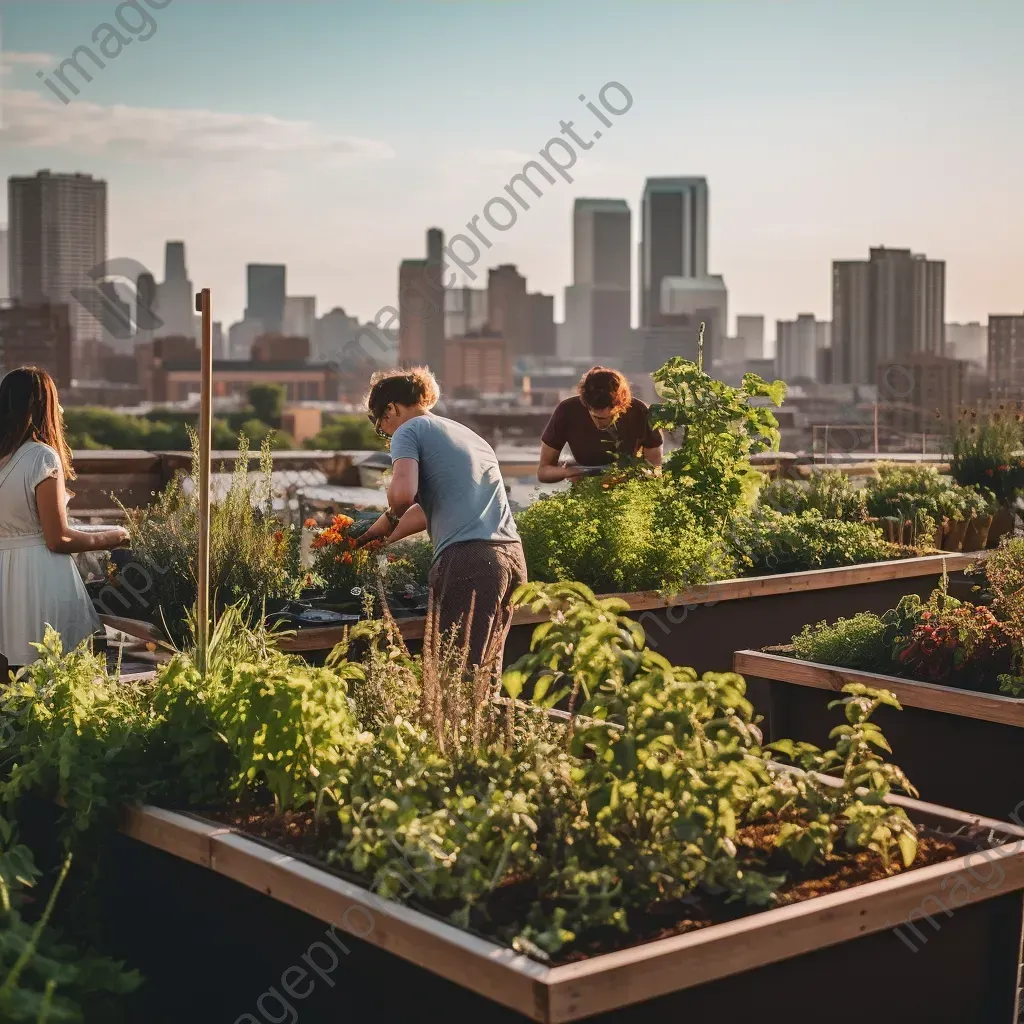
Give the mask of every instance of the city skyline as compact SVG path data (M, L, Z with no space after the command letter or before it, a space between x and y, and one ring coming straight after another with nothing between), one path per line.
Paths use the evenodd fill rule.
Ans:
M5 66L0 173L86 172L111 183L110 255L138 260L158 274L165 240L186 240L193 280L215 290L218 320L242 319L246 263L286 263L293 293L317 296L322 311L339 306L365 320L393 300L396 264L421 251L424 228L436 224L450 237L568 120L582 122L604 81L627 85L635 105L572 170L573 183L560 182L483 255L488 267L515 263L539 292L555 295L560 320L564 287L572 281L572 204L580 196L623 197L632 210L634 246L639 234L638 196L648 176L703 176L711 186L709 270L726 275L732 310L763 313L769 324L807 312L829 318L832 260L858 258L872 246L908 247L947 261L947 320L969 321L1024 308L1018 283L1024 274L1012 242L1022 224L1013 177L1022 144L1012 131L1023 73L1008 51L1024 14L1005 3L935 8L908 1L895 11L876 3L824 12L819 4L650 5L594 4L582 20L570 6L523 3L495 37L499 5L424 4L395 21L390 4L247 9L243 20L234 4L176 2L157 12L158 31L100 71L66 108L39 80L112 15L108 3L3 5ZM411 84L441 65L457 69L443 101ZM679 62L674 45L681 34L709 39ZM338 34L348 41L344 61L329 53ZM643 11L659 13L657 34Z

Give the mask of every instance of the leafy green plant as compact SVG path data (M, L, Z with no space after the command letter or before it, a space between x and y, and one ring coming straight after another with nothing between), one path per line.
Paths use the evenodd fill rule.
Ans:
M757 575L829 568L915 556L918 551L890 543L870 524L839 519L826 519L816 510L807 510L798 514L785 514L760 504L749 512L736 517L727 534L727 542L738 564L746 574Z
M985 515L988 505L984 497L974 488L963 487L948 478L941 476L933 466L904 466L882 463L877 466L878 477L867 481L867 507L870 514L879 519L887 519L901 524L910 522L913 537L924 540L945 520L957 521Z
M851 522L860 522L868 518L864 489L855 487L849 477L839 471L828 470L813 475L806 487L794 480L777 480L763 487L758 495L758 503L785 514L798 514L808 511L818 511L824 519L841 519Z
M867 849L879 854L887 868L895 855L909 868L918 853L917 831L903 808L885 802L890 792L902 790L912 796L919 795L900 768L883 760L877 752L892 753L878 725L870 720L880 705L902 710L893 693L851 682L843 687L844 698L830 703L829 708L842 707L847 721L829 733L837 741L834 749L822 751L812 745L784 740L769 744L766 749L799 765L807 774L785 778L775 810L782 817L795 806L801 806L803 821L784 823L775 842L801 863L827 859L841 838L849 847ZM820 776L841 767L841 785L835 786Z
M913 826L884 797L897 786L910 791L901 773L877 754L888 749L870 714L890 696L876 691L849 691L834 750L793 746L813 772L841 766L843 781L837 793L816 777L780 772L762 750L759 723L740 676L675 667L648 648L642 627L624 616L624 602L599 598L581 584L525 585L513 598L551 616L535 633L532 651L503 675L507 699L493 701L490 675L467 674L458 639L428 633L422 657L408 654L389 621L361 624L322 669L272 650L273 637L253 630L239 611L222 618L203 672L185 650L159 671L155 682L123 691L84 650L63 655L55 636L6 706L12 726L0 796L13 803L26 794L64 799L69 848L97 827L109 827L117 805L145 799L187 806L243 804L248 812L316 811L317 825L307 837L326 861L352 872L388 898L415 901L465 927L482 930L543 961L585 948L588 940L630 930L655 907L672 912L683 900L741 901L752 907L772 906L788 876L809 862L869 849L889 871L913 862ZM564 691L575 701L569 721L549 719L542 706ZM766 824L780 837L777 851L754 838ZM371 650L363 665L349 659L360 643ZM541 704L515 701L530 692Z
M806 624L801 632L793 638L794 655L802 660L839 667L884 673L892 666L892 644L886 642L886 626L881 617L872 613L859 613L851 618L840 618L833 624L822 621L814 625Z
M604 486L608 482L590 478L579 482L571 490L538 500L515 516L523 544L530 578L548 582L582 580L599 592L626 592L644 590L678 591L732 575L732 561L718 537L697 523L688 508L689 495L665 477L652 479L631 479L614 486Z
M279 522L272 509L272 452L268 442L261 449L260 480L250 483L248 440L242 436L229 490L222 500L211 502L210 539L210 567L211 595L219 610L245 599L250 617L262 615L266 605L298 598L306 577L299 567L299 538L297 532ZM180 644L188 637L188 616L197 602L196 555L198 548L198 495L195 487L187 493L179 480L172 481L148 508L122 509L131 539L131 563L122 570L114 569L109 581L114 593L104 591L108 611L120 611L116 593L121 592L129 611L166 629L172 642ZM197 441L193 434L193 481L198 480Z
M79 949L60 939L50 923L72 859L67 857L47 899L41 915L33 922L26 919L27 891L39 882L41 874L34 863L30 849L16 842L13 826L5 819L0 817L0 1019L6 1022L83 1022L87 1020L109 1019L107 997L126 994L137 988L142 980L137 973L125 971L122 964Z
M1024 490L1024 415L1001 405L989 414L979 413L977 409L964 409L958 419L950 465L951 476L960 486L973 487L990 494L1000 506L1010 507Z
M759 478L748 462L751 454L779 447L778 423L768 404L754 404L760 399L778 407L784 400L787 386L780 380L770 384L754 374L746 374L739 389L712 378L697 364L676 356L652 374L661 402L651 407L652 426L682 433L680 444L665 460L665 472L686 484L689 502L699 521L710 527L721 527L743 502L753 498Z

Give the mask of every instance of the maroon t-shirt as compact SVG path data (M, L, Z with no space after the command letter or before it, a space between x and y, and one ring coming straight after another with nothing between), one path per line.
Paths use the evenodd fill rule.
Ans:
M599 466L612 464L618 456L637 456L642 449L659 447L662 443L662 436L659 430L651 428L648 423L649 408L635 397L627 408L606 431L598 429L580 398L573 397L558 403L542 435L542 442L560 453L567 443L576 463L585 466Z

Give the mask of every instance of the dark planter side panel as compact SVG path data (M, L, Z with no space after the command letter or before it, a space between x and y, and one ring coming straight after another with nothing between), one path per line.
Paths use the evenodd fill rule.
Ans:
M1024 746L1024 729L910 706L898 711L883 707L874 716L893 749L892 760L902 767L924 801L1008 822L1024 801L1024 778L1019 770ZM791 738L826 746L829 730L842 721L840 709L828 710L827 704L841 696L835 692L782 682L755 680L770 691L767 732L772 740Z
M123 838L114 852L107 895L111 931L118 952L144 971L151 980L133 1008L133 1019L151 1024L263 1024L336 1024L340 1021L436 1019L454 1023L486 1021L490 1024L516 1024L527 1019L337 930L349 953L331 947L325 924L216 874ZM596 1024L656 1024L684 1020L732 1020L736 1006L748 1007L760 1024L792 1024L794 1005L826 1007L829 1024L864 1024L864 1005L849 988L850 978L870 978L869 1005L872 1024L904 1024L908 1021L1012 1023L1021 927L1021 897L1012 893L937 919L938 930L918 921L922 941L907 933L919 948L915 953L890 932L872 935L745 974L591 1018ZM281 978L292 966L306 971L305 979L291 971L287 977L296 992L311 990L304 1000L288 996ZM323 977L313 974L303 956L310 955L324 970Z
M731 671L734 651L789 643L805 624L851 616L866 611L880 614L892 607L906 594L914 593L927 597L939 582L939 575L924 576L837 587L822 590L729 600L703 605L683 605L632 614L644 627L649 645L675 665L691 667L698 671ZM521 625L512 627L505 649L504 663L507 667L528 650L535 625ZM748 695L759 713L767 714L768 692L761 680L748 683ZM951 583L963 579L963 574L951 574Z

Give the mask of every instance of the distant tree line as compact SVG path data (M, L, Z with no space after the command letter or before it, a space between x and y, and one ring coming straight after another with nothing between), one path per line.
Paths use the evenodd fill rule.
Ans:
M73 407L65 409L64 417L68 443L75 450L189 450L188 428L197 426L197 414L170 409L156 409L141 415L122 414L99 407ZM214 417L212 425L214 450L234 450L240 434L244 434L256 450L269 435L274 448L293 449L297 447L293 437L280 428L285 398L285 388L274 384L258 384L249 389L245 406L237 411ZM363 417L348 415L329 415L324 417L321 433L305 441L304 447L313 450L359 449L381 449L383 444L370 423Z

